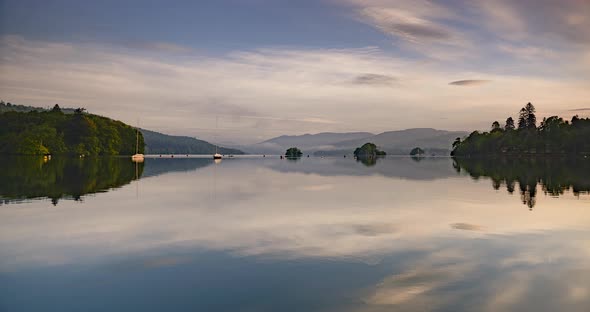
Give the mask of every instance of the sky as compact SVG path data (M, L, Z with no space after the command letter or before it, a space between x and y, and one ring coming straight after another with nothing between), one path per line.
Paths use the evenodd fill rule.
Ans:
M486 130L495 119L503 123L508 116L515 117L521 107L530 101L536 106L538 118L559 115L568 119L575 115L590 117L590 0L463 0L441 1L411 0L320 0L149 1L0 0L0 99L14 103L47 107L57 103L64 107L84 107L89 111L153 130L171 134L192 136L223 143L251 144L284 134L361 131L378 132L418 127L428 127L451 130Z

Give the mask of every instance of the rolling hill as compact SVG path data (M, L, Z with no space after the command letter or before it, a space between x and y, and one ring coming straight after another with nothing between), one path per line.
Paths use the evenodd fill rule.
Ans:
M351 154L355 148L361 146L365 143L370 142L375 143L380 149L385 151L389 154L398 155L405 155L409 154L410 150L415 147L420 147L430 154L447 155L450 153L452 143L456 137L462 137L467 135L468 133L464 131L452 131L440 130L429 128L414 128L404 130L384 132L376 135L368 132L336 133L328 133L308 134L296 136L279 136L245 148L249 153L282 153L288 148L294 146L298 147L306 154L327 155L334 155Z
M297 135L285 135L277 137L249 146L242 148L251 153L270 154L279 154L284 153L287 148L295 146L305 151L328 150L335 149L334 144L341 142L361 139L374 136L374 134L367 132L334 133L328 132L323 132L325 133Z
M145 154L211 154L215 153L215 145L205 141L185 136L176 136L168 135L148 130L141 129L144 139L146 145L145 150ZM241 150L230 148L219 147L218 152L222 154L233 154L237 155L244 154Z

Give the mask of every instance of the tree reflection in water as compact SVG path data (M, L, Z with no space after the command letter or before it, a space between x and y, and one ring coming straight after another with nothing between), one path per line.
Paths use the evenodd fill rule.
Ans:
M584 158L554 158L545 157L541 158L454 158L453 166L458 173L463 170L473 178L488 177L492 180L492 187L498 191L503 185L511 195L515 190L517 182L522 202L532 210L536 203L537 185L539 185L544 194L552 196L559 196L570 190L576 196L590 193L590 159Z
M356 159L356 161L361 163L368 167L375 166L377 163L377 159L382 157L378 156L358 156L354 159Z
M0 204L35 198L50 198L53 205L57 205L60 199L72 199L77 201L82 200L84 195L105 191L109 189L120 187L132 181L141 177L144 167L143 163L135 164L127 157L94 157L80 158L54 157L50 159L38 157L11 157L0 160L0 171L2 175L0 182Z

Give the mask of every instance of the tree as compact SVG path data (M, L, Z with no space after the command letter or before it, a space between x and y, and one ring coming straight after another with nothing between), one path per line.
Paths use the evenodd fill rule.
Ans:
M510 117L506 119L505 130L507 131L514 130L515 128L515 126L514 121L512 117Z
M51 111L54 112L61 112L61 109L59 105L57 104L55 104Z
M355 149L354 153L353 153L355 157L361 157L359 158L368 157L384 156L387 154L383 151L380 151L374 143L365 143L364 145L360 147Z
M453 144L452 156L472 156L512 154L522 155L529 154L584 155L590 155L590 118L582 118L575 116L570 123L557 116L545 117L539 127L536 126L535 106L528 105L522 108L519 115L519 131L496 131L480 133L475 131L462 141L457 139ZM509 117L505 129L512 129L512 123ZM498 125L495 121L492 128L497 129Z
M78 108L74 110L75 114L81 114L87 109L83 108Z
M296 158L301 157L303 153L296 147L292 147L288 149L287 148L285 155L288 158Z
M121 122L104 117L90 114L69 114L55 113L51 111L33 111L23 112L11 111L0 114L0 154L19 154L24 155L55 154L114 155L131 155L135 152L136 140L136 132L134 128ZM143 135L140 134L139 140L141 153L143 149Z
M522 108L519 113L518 125L518 129L526 129L527 127L528 114L525 108Z
M415 147L415 148L411 150L410 155L413 156L420 156L425 154L425 151L419 147Z
M531 129L536 128L536 116L535 114L536 110L534 106L534 105L529 102L525 107L524 109L525 109L527 114L525 115L527 116L526 121L527 128Z
M500 131L501 129L501 127L498 121L494 121L492 124L492 128L491 126L492 132Z

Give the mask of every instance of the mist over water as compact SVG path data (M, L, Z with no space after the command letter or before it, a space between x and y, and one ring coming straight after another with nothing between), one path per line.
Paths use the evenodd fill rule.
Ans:
M0 163L0 310L13 311L150 311L173 310L208 311L522 311L586 311L590 304L590 161L586 159L478 159L386 157L368 163L349 158L303 158L294 161L257 157L235 157L215 164L211 158L147 158L143 164L133 164L126 158L55 159L47 161L35 158L6 159Z

